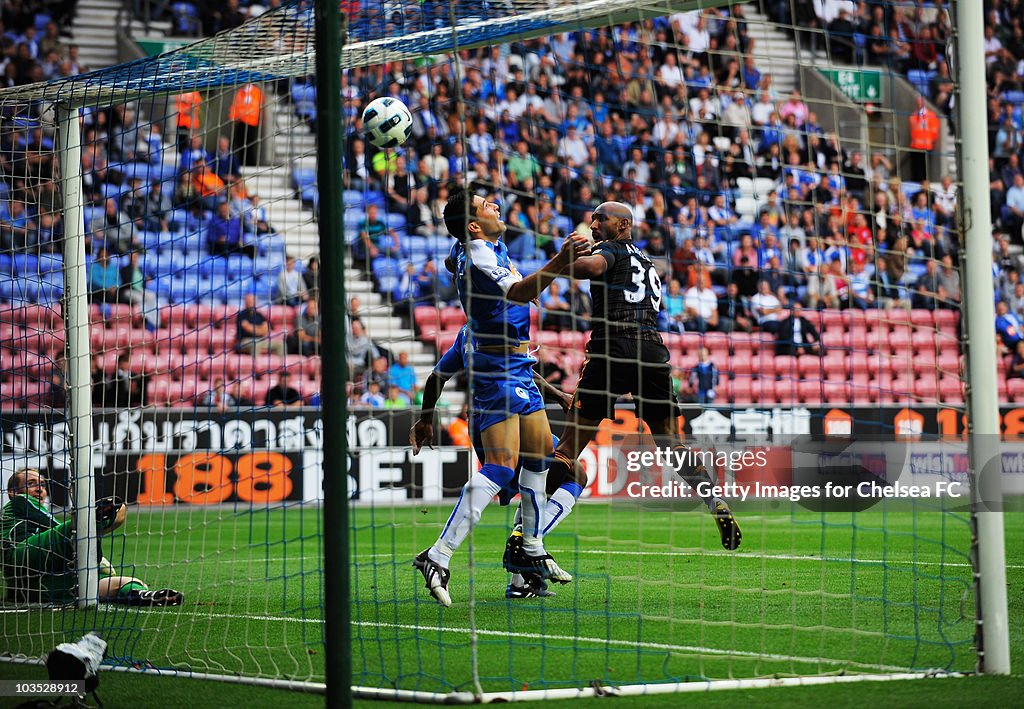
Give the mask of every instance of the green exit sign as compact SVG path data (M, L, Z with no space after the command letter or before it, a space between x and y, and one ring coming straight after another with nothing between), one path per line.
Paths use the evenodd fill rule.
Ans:
M877 102L881 100L881 72L873 70L865 70L843 69L839 70L829 69L821 69L821 73L829 79L841 91L853 101L862 103L867 102Z
M194 38L186 39L146 38L135 39L137 44L148 56L155 56L187 45L196 41Z

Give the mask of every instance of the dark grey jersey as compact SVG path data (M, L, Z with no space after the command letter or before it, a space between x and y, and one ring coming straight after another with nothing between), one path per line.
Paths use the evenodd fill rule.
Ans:
M594 247L592 254L603 256L609 266L601 278L591 280L591 294L593 302L592 339L597 340L611 339L624 336L633 340L662 342L657 326L657 320L662 298L661 281L650 258L631 240L611 240L600 242Z

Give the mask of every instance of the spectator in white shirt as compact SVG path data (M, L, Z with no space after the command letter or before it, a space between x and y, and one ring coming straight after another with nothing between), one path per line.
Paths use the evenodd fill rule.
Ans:
M295 269L296 262L295 258L290 255L286 257L286 264L278 276L276 286L277 300L281 303L292 306L301 305L307 298L305 284L300 272Z
M718 323L718 302L715 293L709 288L704 288L698 279L698 284L686 291L684 298L684 328L688 331L704 332L716 330Z
M772 292L768 280L761 280L758 285L759 291L750 299L750 307L762 331L773 333L777 333L782 304L778 297Z
M559 157L564 159L570 167L581 167L587 162L588 154L587 146L579 134L575 125L569 125L565 136L559 140L557 153Z

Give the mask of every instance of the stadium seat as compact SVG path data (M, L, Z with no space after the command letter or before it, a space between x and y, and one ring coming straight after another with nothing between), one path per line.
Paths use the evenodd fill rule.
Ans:
M776 389L776 381L770 377L762 377L751 382L751 394L755 404L767 406L775 404L778 401ZM781 392L788 402L790 394L788 390L788 383L783 383L785 391Z
M854 390L850 380L845 379L843 380L829 380L822 383L822 393L825 401L830 404L849 404L853 399L853 394Z
M737 351L730 357L728 370L736 377L740 376L749 377L753 374L754 368L754 362L749 352L745 351Z
M745 377L737 377L736 379L728 382L727 387L728 395L734 404L748 404L752 402L753 393L752 392L752 384L753 380Z
M797 363L799 358L787 355L776 355L773 362L774 368L774 373L785 380L797 378ZM764 375L770 375L771 371L765 371Z
M933 349L922 348L914 351L913 355L912 366L914 372L920 376L929 375L935 376L937 373L937 355Z

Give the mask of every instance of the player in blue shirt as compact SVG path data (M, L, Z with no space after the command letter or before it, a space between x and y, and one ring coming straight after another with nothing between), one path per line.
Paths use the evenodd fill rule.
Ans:
M421 414L409 433L414 455L425 445L432 447L434 411L436 403L446 383L466 368L465 357L467 327L463 326L451 347L443 354L424 384ZM548 499L544 514L543 531L546 535L568 516L587 483L586 474L581 464L577 460L569 479L549 475L547 481ZM554 595L541 577L531 574L514 573L506 591L506 598L515 599ZM572 398L547 382L535 372L534 380L547 400L559 404L566 413ZM471 416L471 440L478 459L483 462L485 458L478 417ZM500 504L508 505L518 492L518 475L521 470L521 461L515 477L498 495ZM517 511L515 524L521 527L521 511ZM552 448L557 448L559 438L552 436ZM507 555L513 552L507 547Z
M467 483L436 544L418 554L413 564L423 576L428 590L441 605L450 606L452 600L447 590L450 560L493 497L512 480L522 457L519 487L522 498L523 540L508 557L507 569L567 584L573 578L544 550L542 524L548 466L555 449L541 394L533 380L534 358L528 353L530 319L529 304L578 257L589 252L589 243L581 237L566 239L560 251L539 271L525 278L513 266L501 237L506 229L498 206L463 188L451 194L444 213L447 230L464 245L454 256L459 295L468 320L466 350L473 410L481 433L485 464Z

